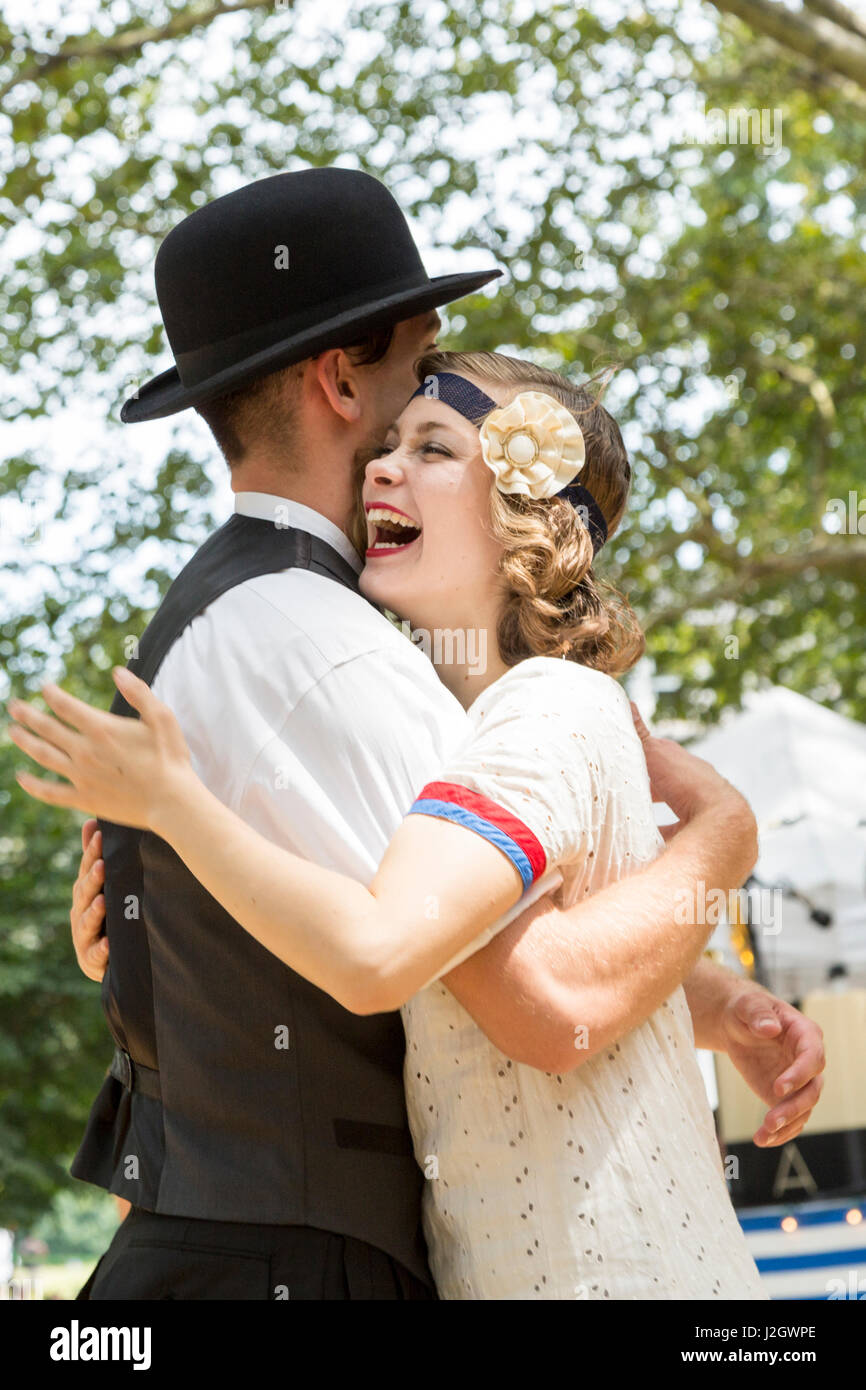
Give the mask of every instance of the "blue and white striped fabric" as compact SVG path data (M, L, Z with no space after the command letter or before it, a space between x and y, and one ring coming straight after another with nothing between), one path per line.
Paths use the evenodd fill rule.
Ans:
M740 1209L738 1216L767 1292L774 1301L803 1300L866 1300L866 1200L865 1196L855 1198Z

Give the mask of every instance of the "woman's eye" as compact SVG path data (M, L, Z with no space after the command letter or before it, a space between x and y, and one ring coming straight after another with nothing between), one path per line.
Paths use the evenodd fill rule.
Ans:
M449 458L453 457L450 450L438 444L429 443L422 446L421 453L431 453L443 457Z

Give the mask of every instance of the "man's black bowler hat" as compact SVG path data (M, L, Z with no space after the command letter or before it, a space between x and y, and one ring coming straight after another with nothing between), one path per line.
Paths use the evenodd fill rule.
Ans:
M348 346L374 331L467 295L502 273L496 269L428 278L399 204L381 182L364 172L332 167L283 173L257 181L199 208L171 230L161 245L154 264L157 297L176 366L145 383L122 407L121 420L132 423L171 415L331 347Z

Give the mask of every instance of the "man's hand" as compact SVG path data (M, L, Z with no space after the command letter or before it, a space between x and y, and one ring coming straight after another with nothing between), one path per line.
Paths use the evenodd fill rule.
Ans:
M82 827L82 840L83 852L76 881L73 890L73 904L70 914L73 943L80 970L91 980L101 981L107 968L109 949L107 936L103 932L105 900L101 890L104 880L104 863L99 857L102 846L96 819L88 819Z
M742 822L741 831L744 843L754 855L752 866L757 858L757 827L754 816L745 797L708 762L671 739L656 737L646 726L635 703L630 702L634 725L641 740L649 777L652 801L666 803L679 819L676 823L659 827L660 834L667 842L701 812L723 804L738 808Z
M753 1140L758 1146L780 1146L796 1136L805 1125L821 1093L825 1062L821 1029L792 1006L752 982L746 981L706 961L700 961L683 983L695 1030L696 1044L726 1053L753 1091L770 1107ZM757 825L746 799L709 764L672 740L654 737L646 727L634 702L630 702L634 722L643 747L654 801L664 801L679 818L677 823L659 828L664 839L669 842L692 818L715 803L740 804L736 821L744 857L743 882L754 865L758 856Z
M821 1028L793 1007L754 982L743 978L704 957L683 983L693 1023L696 1046L727 1054L754 1093L770 1107L753 1140L760 1147L779 1146L796 1136L805 1125L822 1091L825 1061Z
M821 1094L825 1061L822 1032L819 1026L792 1006L751 982L742 982L742 988L733 993L720 1018L720 1044L753 1092L770 1107L762 1124L752 1138L761 1147L782 1146L801 1132Z

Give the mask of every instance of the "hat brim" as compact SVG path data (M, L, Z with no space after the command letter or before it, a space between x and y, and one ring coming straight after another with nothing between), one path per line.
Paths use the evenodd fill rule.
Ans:
M184 386L175 366L148 381L122 405L121 420L125 423L137 423L169 416L218 396L269 372L302 360L347 340L346 333L357 333L358 337L390 322L398 322L461 298L501 275L501 270L455 274L431 278L425 285L382 298L331 318L302 333L272 345L191 387Z

